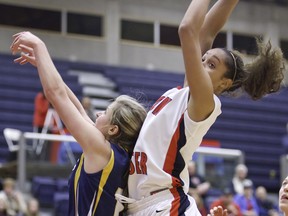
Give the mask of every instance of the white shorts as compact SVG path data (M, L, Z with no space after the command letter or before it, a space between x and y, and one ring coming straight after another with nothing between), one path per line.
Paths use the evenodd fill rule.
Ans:
M194 199L190 196L186 194L179 195L176 190L172 191L168 189L152 195L147 197L128 205L128 216L171 216L169 215L182 216L186 215L193 216L201 216L201 215L197 207Z

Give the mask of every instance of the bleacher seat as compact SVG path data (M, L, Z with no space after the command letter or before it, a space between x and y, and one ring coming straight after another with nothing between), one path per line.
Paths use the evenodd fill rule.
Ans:
M54 200L54 216L61 216L68 215L69 205L69 194L66 192L56 192L54 195L53 202Z
M3 99L11 100L24 101L33 101L35 97L35 92L33 91L20 91L15 89L3 88L0 87L0 98Z
M110 99L115 98L119 95L118 93L110 89L103 88L99 87L98 87L87 86L83 87L83 94L91 97L102 98Z
M53 178L49 177L38 176L34 176L32 180L31 192L33 196L39 200L40 206L45 207L53 207L54 203L54 195L57 190L57 187L56 182Z
M10 161L10 152L8 148L7 147L7 146L4 147L0 146L0 164L2 165L6 163L8 162L6 161Z
M60 178L55 180L56 181L57 191L58 192L68 192L68 179Z
M4 55L4 54L0 56L0 61L1 65L0 72L1 77L0 82L0 148L8 147L7 146L2 132L4 128L9 127L19 129L26 132L32 132L32 126L34 106L34 99L37 93L42 89L36 68L30 65L21 66L13 63L14 56L10 55ZM78 82L78 77L74 75L68 74L70 67L69 62L58 60L54 60L57 69L66 83L78 97L82 96L82 86ZM4 157L0 159L4 161Z
M27 113L33 113L34 108L34 104L30 102L31 103L25 102L14 101L2 100L0 98L0 111L3 112L9 112L22 113L20 112Z
M268 184L270 178L267 174L276 170L274 178L279 180L279 158L282 153L281 138L286 132L286 124L288 121L288 108L287 110L288 99L287 94L288 88L283 88L280 92L269 95L258 101L253 101L246 96L235 98L221 96L222 106L223 113L219 116L216 122L211 128L204 138L217 140L221 143L221 147L226 148L238 149L242 151L246 157L245 164L252 169L249 173L249 177L253 180L255 184L265 183L265 187L272 192L278 190L278 184L272 179L270 184ZM140 69L106 66L104 65L88 65L92 72L98 67L99 72L105 75L115 82L120 93L130 95L145 102L148 107L152 105L159 97L163 93L170 88L182 85L184 78L183 74L164 73L155 71L149 71ZM266 169L270 169L265 173L261 167L261 159L256 156L260 155L265 158L269 158L270 164ZM263 177L266 181L259 181L258 174ZM258 166L260 171L254 173Z
M266 187L269 192L277 192L279 188L280 174L279 159L283 153L282 136L286 135L286 125L288 121L288 96L287 98L288 88L283 88L280 92L269 95L258 101L253 101L246 97L241 97L234 99L230 97L223 96L219 97L222 102L222 113L214 124L204 138L209 139L218 140L221 144L221 148L230 148L242 150L245 155L245 162L249 169L250 167L249 176L252 179L256 186L261 184ZM78 82L77 76L69 74L69 71L77 70L92 73L99 74L110 79L114 82L117 93L130 95L144 101L149 108L164 92L170 88L183 84L184 74L177 74L169 72L157 71L150 71L142 69L128 68L81 62L74 62L56 61L60 72L64 80L66 79L68 85L78 96L82 96L82 91L83 87ZM10 56L3 56L0 60L1 66L0 73L4 74L0 81L0 130L6 127L18 128L24 131L32 131L32 125L26 124L33 112L33 101L32 94L41 89L40 83L33 67L18 66L12 63L14 58ZM101 109L108 105L98 94L97 98L92 98L93 103L97 104L101 104ZM81 82L87 86L91 86L95 87L92 79L82 78ZM95 95L100 93L99 89L90 89L85 87L87 94L91 93ZM15 82L15 76L21 77L21 82ZM0 147L5 146L1 143L4 137L0 134ZM21 72L29 74L27 77L22 77ZM267 170L263 169L263 164L266 166ZM109 97L117 96L110 94ZM16 117L12 117L14 112ZM259 155L265 159L261 159Z

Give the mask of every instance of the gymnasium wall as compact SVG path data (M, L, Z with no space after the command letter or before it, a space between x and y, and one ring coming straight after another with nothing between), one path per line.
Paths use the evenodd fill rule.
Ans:
M95 0L79 1L75 0L65 1L50 0L48 1L28 0L24 3L20 0L0 0L0 3L56 10L61 10L63 15L68 11L85 13L90 14L103 15L104 19L104 37L88 37L76 35L67 35L66 30L66 26L62 24L60 33L0 25L0 53L9 53L9 46L11 42L11 35L19 31L28 30L33 32L41 37L46 43L53 57L63 59L74 61L86 61L114 65L170 71L178 73L183 73L184 69L180 47L172 46L163 46L158 43L157 26L161 23L178 26L185 11L190 2L189 0L183 0L179 1L171 0ZM278 44L281 38L288 40L288 30L287 26L288 20L287 12L287 7L266 3L258 4L244 1L240 1L231 18L225 26L223 31L251 35L263 34L265 38L270 38L274 44ZM120 29L120 19L124 19L122 18L153 23L156 29L155 34L155 42L151 44L127 41L121 40L119 35ZM15 19L20 19L15 13ZM65 15L62 19L65 24Z

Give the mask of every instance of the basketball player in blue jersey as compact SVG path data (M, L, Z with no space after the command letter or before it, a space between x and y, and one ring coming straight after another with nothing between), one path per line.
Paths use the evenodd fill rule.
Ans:
M83 154L74 167L69 182L69 216L118 216L123 207L117 204L115 197L116 192L121 194L125 186L126 188L131 154L143 122L146 116L146 111L144 107L132 98L124 95L117 97L105 111L96 113L97 120L93 122L86 113L80 102L77 98L64 82L54 65L44 42L36 36L29 32L22 32L14 35L14 40L11 46L12 53L21 52L21 56L15 60L16 63L23 64L30 63L37 68L44 92L47 98L57 112L69 131L83 149Z
M218 0L208 12L210 0L192 0L179 26L179 34L184 61L186 80L183 88L173 88L164 93L152 107L148 113L135 146L131 160L130 175L128 179L128 186L130 199L118 196L122 200L128 202L128 215L135 216L169 216L200 215L194 200L188 193L189 179L187 165L193 154L199 146L204 136L221 113L221 103L218 96L225 92L231 92L237 89L242 88L254 100L260 99L267 94L278 91L283 78L284 60L280 48L272 48L270 43L265 44L258 41L259 56L250 64L245 66L239 55L235 52L220 48L211 49L213 40L224 24L239 0Z

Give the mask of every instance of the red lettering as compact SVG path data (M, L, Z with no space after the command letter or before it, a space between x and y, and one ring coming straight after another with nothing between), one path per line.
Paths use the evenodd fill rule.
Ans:
M141 152L140 166L141 168L142 174L148 175L147 174L147 164L146 166L147 159L147 155L143 152Z
M147 160L147 155L143 152L133 152L134 160L135 165L134 166L132 159L130 162L130 169L129 174L131 175L135 173L136 170L136 174L143 174L147 175L147 164L146 166Z
M130 161L130 166L129 175L131 175L135 173L135 168L132 161Z
M136 172L137 174L141 173L140 167L139 163L140 165L139 160L140 152L135 152L134 156L135 160L135 164Z

